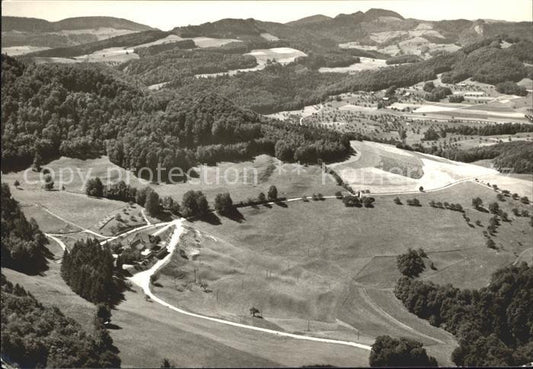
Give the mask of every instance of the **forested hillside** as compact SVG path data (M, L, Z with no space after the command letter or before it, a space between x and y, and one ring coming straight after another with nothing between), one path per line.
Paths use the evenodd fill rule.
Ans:
M104 328L96 326L94 333L90 334L84 331L78 322L65 316L57 307L43 305L21 286L10 283L2 273L1 278L1 312L2 332L1 336L2 356L2 367L5 361L9 364L24 368L80 368L84 367L93 368L115 368L120 367L121 361L117 354L118 352L109 334Z
M494 273L489 286L478 290L461 290L450 285L441 286L404 277L399 280L394 293L411 312L424 319L428 319L431 324L442 327L458 337L460 345L453 353L452 359L458 366L519 366L531 361L533 354L533 285L533 269L524 263L517 266L509 266Z
M349 141L337 133L326 133L317 129L278 125L252 112L237 108L232 102L206 91L186 91L166 97L149 95L115 77L115 73L102 66L89 64L75 65L26 65L10 57L2 56L2 170L10 170L17 166L23 168L33 163L45 162L60 155L81 158L108 154L113 162L134 170L144 167L156 168L158 163L167 168L178 166L185 170L199 162L212 162L222 160L241 160L261 153L278 154L275 147L280 142L299 143L291 149L307 154L291 157L283 154L284 160L298 160L315 163L317 159L330 160L345 157L350 152Z
M444 82L458 82L470 77L478 81L494 84L509 80L516 81L532 74L523 63L530 61L528 50L533 52L533 42L521 41L506 49L500 48L500 37L470 45L454 53L442 54L428 60L375 70L366 71L349 75L338 73L320 73L315 70L314 63L317 57L300 58L290 65L284 66L274 64L254 73L244 73L233 76L223 76L208 80L188 78L181 78L168 84L180 93L187 91L210 91L223 95L239 105L261 113L270 113L283 110L293 110L323 101L327 96L352 91L373 91L387 88L391 86L406 87L424 81L436 79L438 74L445 72L442 77ZM331 64L344 65L350 61L349 56L343 56ZM327 64L327 58L321 58L322 66Z
M453 149L443 149L435 146L425 149L419 146L416 149L420 151L447 158L452 160L466 162L473 162L479 160L490 159L494 159L494 164L498 169L507 171L511 170L516 173L533 173L533 146L530 142L518 141L516 142L504 142L489 146L478 147L465 150Z
M2 267L8 267L28 273L36 274L42 271L46 268L46 261L45 257L48 251L44 246L49 242L40 230L34 219L27 220L24 214L20 209L18 203L12 196L8 185L2 182L1 189L1 262Z

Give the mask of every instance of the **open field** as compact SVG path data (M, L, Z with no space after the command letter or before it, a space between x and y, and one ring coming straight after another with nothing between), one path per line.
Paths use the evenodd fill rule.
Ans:
M345 162L331 165L343 180L357 190L369 189L373 193L381 193L411 191L417 191L421 185L425 190L437 189L451 184L457 181L480 176L497 174L496 170L469 164L456 162L425 154L398 149L391 145L362 141L352 141L352 145L356 151L361 153L361 160L354 161L349 159Z
M473 225L478 219L485 228L491 215L470 208L471 197L480 196L486 204L497 199L493 189L474 183L463 183L442 191L417 195L423 207L393 204L393 196L377 197L375 209L346 208L337 200L287 203L288 207L277 206L240 209L243 220L236 221L221 217L221 225L211 225L200 222L194 223L180 243L180 250L163 270L154 291L165 300L188 310L240 322L248 322L248 307L258 307L264 318L261 326L292 332L310 331L312 335L345 339L359 337L360 342L370 342L378 334L406 335L420 340L446 363L455 342L448 334L431 326L406 312L390 291L400 275L396 268L395 256L409 248L423 247L435 269L428 268L420 277L440 283L449 283L462 288L480 288L487 284L493 271L511 263L527 248L532 232L527 219L511 217L511 223L502 223L494 239L499 250L487 249L482 232L484 228ZM462 218L462 213L428 207L429 200L461 203L471 221L471 226ZM509 200L500 204L507 213L513 207L531 208ZM399 195L403 203L412 196ZM440 219L434 222L427 219Z
M111 163L107 157L86 160L67 158L61 158L45 165L54 175L55 183L58 188L61 179L67 191L43 191L39 183L25 185L24 171L3 174L3 181L11 185L17 180L21 182L23 190L12 191L19 201L31 203L40 202L45 206L61 196L68 196L74 199L79 198L81 202L86 199L92 204L101 204L98 208L109 207L109 211L102 213L99 220L112 210L121 208L125 203L104 199L87 198L85 194L85 183L90 178L99 177L104 185L122 180L137 188L150 186L162 196L170 196L180 202L184 193L190 190L202 190L211 203L218 193L229 192L235 202L257 197L260 192L266 193L270 185L277 186L280 197L297 197L305 194L311 196L314 192L333 195L339 188L331 176L325 175L318 165L305 166L281 162L277 159L267 155L259 155L254 160L239 162L222 162L215 166L202 165L195 168L200 178L191 178L187 183L165 184L155 184L136 176L132 173ZM30 182L37 182L40 174L28 170L27 177Z
M112 312L112 322L118 328L109 330L114 342L119 349L123 367L158 367L163 358L167 358L178 367L199 367L203 366L216 367L248 367L297 366L327 363L342 366L363 366L368 364L368 352L348 347L282 338L250 331L237 329L181 316L157 304L145 301L142 291L136 288L125 292L125 299ZM59 275L59 264L51 262L50 269L41 276L29 276L7 269L1 270L11 282L21 284L37 298L41 301L58 306L66 315L74 318L82 324L86 330L92 331L95 306L72 292Z
M278 47L280 48L262 49L257 49L243 55L250 55L255 57L257 62L257 66L250 68L236 69L225 72L201 74L197 74L196 77L200 78L217 77L215 76L227 75L231 76L240 73L257 71L265 68L268 61L276 61L276 62L284 65L293 62L297 57L306 56L304 52L293 48L285 47ZM229 42L233 42L235 40L229 40ZM222 45L213 45L217 47ZM196 39L193 40L197 43Z
M373 43L373 45L367 45L355 41L339 44L339 48L356 48L366 50L372 50L393 56L402 55L418 55L428 59L435 53L440 51L451 52L459 50L461 46L451 43L437 43L429 41L428 38L432 40L439 39L444 40L444 36L438 31L433 29L433 26L429 23L421 23L414 29L376 32L370 33L369 38Z
M134 48L113 47L96 51L90 54L81 56L75 57L75 60L82 62L91 62L114 63L123 63L130 60L139 59L139 55L134 52Z
M360 62L351 65L347 67L331 67L333 68L324 67L320 68L318 72L325 73L353 73L361 71L381 68L387 66L386 61L382 59L373 59L364 57L360 57Z
M26 46L25 46L13 46L9 47L3 47L1 50L2 53L10 56L14 56L23 55L28 53L40 51L49 49L49 47Z

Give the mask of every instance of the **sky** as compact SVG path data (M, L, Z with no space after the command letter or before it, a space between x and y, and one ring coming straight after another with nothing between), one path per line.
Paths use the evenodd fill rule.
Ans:
M189 1L130 1L126 0L112 1L98 1L70 0L50 1L2 0L2 15L33 17L54 21L70 17L85 16L110 16L124 18L164 30L168 30L178 26L199 24L225 18L253 18L265 21L286 22L317 14L335 16L340 13L353 13L357 11L365 11L371 8L382 8L396 11L406 18L414 18L426 20L457 19L494 19L510 21L533 21L533 0L398 0L306 1Z

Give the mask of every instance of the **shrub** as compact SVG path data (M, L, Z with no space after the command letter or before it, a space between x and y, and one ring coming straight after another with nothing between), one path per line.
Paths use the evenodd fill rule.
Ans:
M409 206L413 206L420 207L421 205L420 201L416 198L412 198L414 199L409 199L408 198L407 203Z

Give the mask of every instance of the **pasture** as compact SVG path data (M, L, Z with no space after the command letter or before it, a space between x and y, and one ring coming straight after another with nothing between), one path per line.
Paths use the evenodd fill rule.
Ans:
M528 248L532 233L528 218L511 216L511 222L502 222L494 237L498 250L486 248L483 231L492 215L472 208L470 204L472 197L480 196L486 204L496 200L496 193L487 186L469 181L438 192L399 196L403 205L397 205L392 201L395 196L377 196L374 208L347 208L338 200L291 202L283 206L278 205L240 208L241 219L236 221L221 216L219 226L195 221L181 241L180 249L161 272L155 292L164 299L186 309L239 322L247 321L251 306L259 309L264 319L262 326L293 332L302 332L323 337L350 338L370 343L377 334L403 335L420 340L445 363L449 363L449 355L456 342L449 335L408 313L394 297L391 290L400 275L396 267L396 256L410 248L423 248L428 255L426 269L420 278L440 283L449 283L462 288L480 288L487 284L493 271L511 263ZM428 205L431 200L461 203L470 222L465 221L461 212L435 208ZM499 204L508 214L513 207L531 207L508 200ZM407 206L406 200L416 196L422 203L421 207Z

